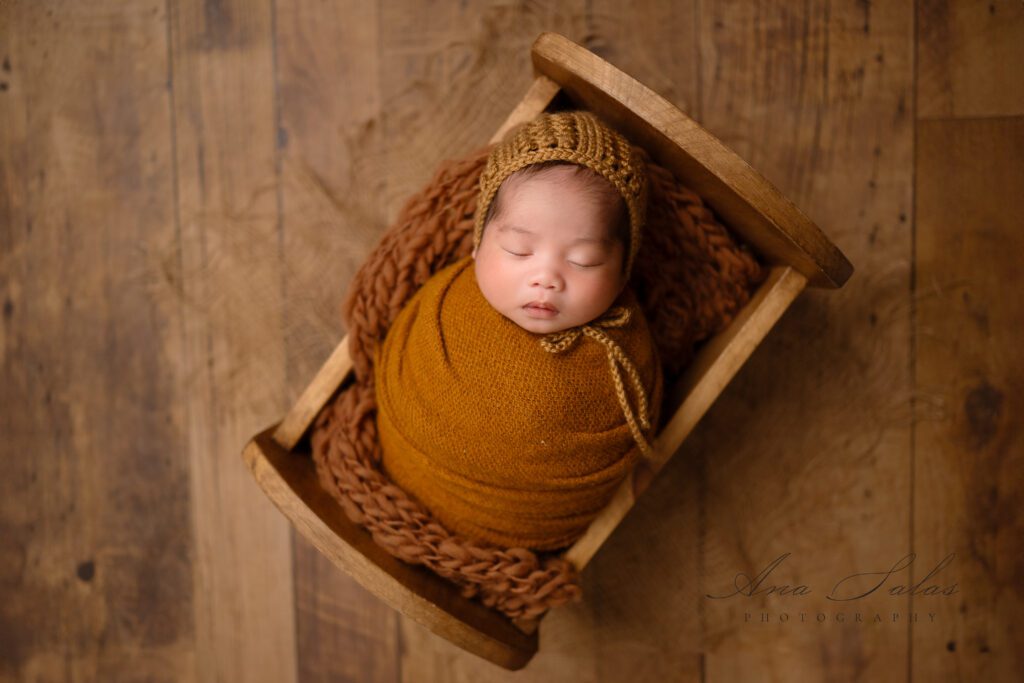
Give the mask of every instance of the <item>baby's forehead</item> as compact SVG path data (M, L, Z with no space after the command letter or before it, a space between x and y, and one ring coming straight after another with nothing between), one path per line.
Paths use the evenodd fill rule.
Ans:
M540 186L550 189L574 193L601 208L603 213L611 212L619 204L624 204L621 194L607 179L591 169L574 164L560 163L558 165L536 168L528 166L512 174L499 185L496 202L501 204L518 201L525 197L524 187L535 188Z
M498 195L495 199L495 214L505 214L508 207L516 206L536 196L533 192L524 190L527 185L535 191L541 185L547 190L572 193L577 198L595 207L600 217L600 229L611 237L614 232L614 224L617 211L624 208L624 202L616 189L605 179L595 172L584 167L572 165L560 165L541 169L528 174L510 176L499 186Z
M598 173L584 166L567 162L559 162L552 165L540 164L528 165L510 174L501 184L499 188L508 185L513 185L528 181L532 182L584 186L601 182L607 183L610 190L614 191L614 187Z

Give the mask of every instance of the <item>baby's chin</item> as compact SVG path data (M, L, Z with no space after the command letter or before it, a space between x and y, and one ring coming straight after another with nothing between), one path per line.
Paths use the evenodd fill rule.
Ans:
M562 331L575 325L572 323L567 323L560 315L550 319L532 318L520 309L510 314L504 313L505 317L513 322L523 329L531 333L544 335Z

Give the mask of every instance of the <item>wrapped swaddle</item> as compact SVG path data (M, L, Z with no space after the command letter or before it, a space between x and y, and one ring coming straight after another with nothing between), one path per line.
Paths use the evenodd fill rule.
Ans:
M625 289L609 313L590 325L609 337L634 365L643 393L637 393L625 368L610 365L608 346L583 334L564 350L545 349L544 336L526 331L491 308L476 283L472 258L466 257L434 275L410 300L393 323L375 361L378 426L384 468L395 483L420 500L443 523L455 532L497 544L542 550L562 547L574 541L605 504L641 454L615 387L614 373L619 372L633 412L646 394L646 435L656 425L662 390L660 366L644 318L630 289Z

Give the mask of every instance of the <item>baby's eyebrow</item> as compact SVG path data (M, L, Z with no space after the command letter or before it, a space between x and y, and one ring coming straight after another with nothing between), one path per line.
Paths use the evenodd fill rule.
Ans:
M536 233L516 225L503 224L498 229L499 232L511 231L534 236ZM602 244L608 244L613 240L606 238L587 236L577 238L570 243L574 244L582 242L588 242Z
M499 232L512 231L530 235L535 235L535 233L528 230L524 228L514 225L503 224L498 228Z
M572 244L583 242L589 242L601 244L609 244L612 240L608 238L588 237L581 237L573 240Z

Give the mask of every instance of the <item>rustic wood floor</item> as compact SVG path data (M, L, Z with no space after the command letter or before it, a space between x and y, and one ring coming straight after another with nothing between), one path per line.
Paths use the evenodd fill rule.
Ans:
M0 680L49 681L754 681L1012 681L1024 670L1024 437L1024 356L1019 349L1024 317L1024 7L1019 0L910 2L690 0L679 2L384 2L276 0L1 1L0 15ZM529 44L543 30L561 31L649 85L714 132L807 212L854 263L857 272L842 290L806 292L761 346L585 574L586 599L545 619L539 655L523 673L508 674L451 646L377 602L295 536L245 471L239 454L248 437L280 418L343 334L339 306L348 281L405 197L428 179L435 164L486 141L530 81ZM718 597L783 557L760 587L805 585L810 594Z

